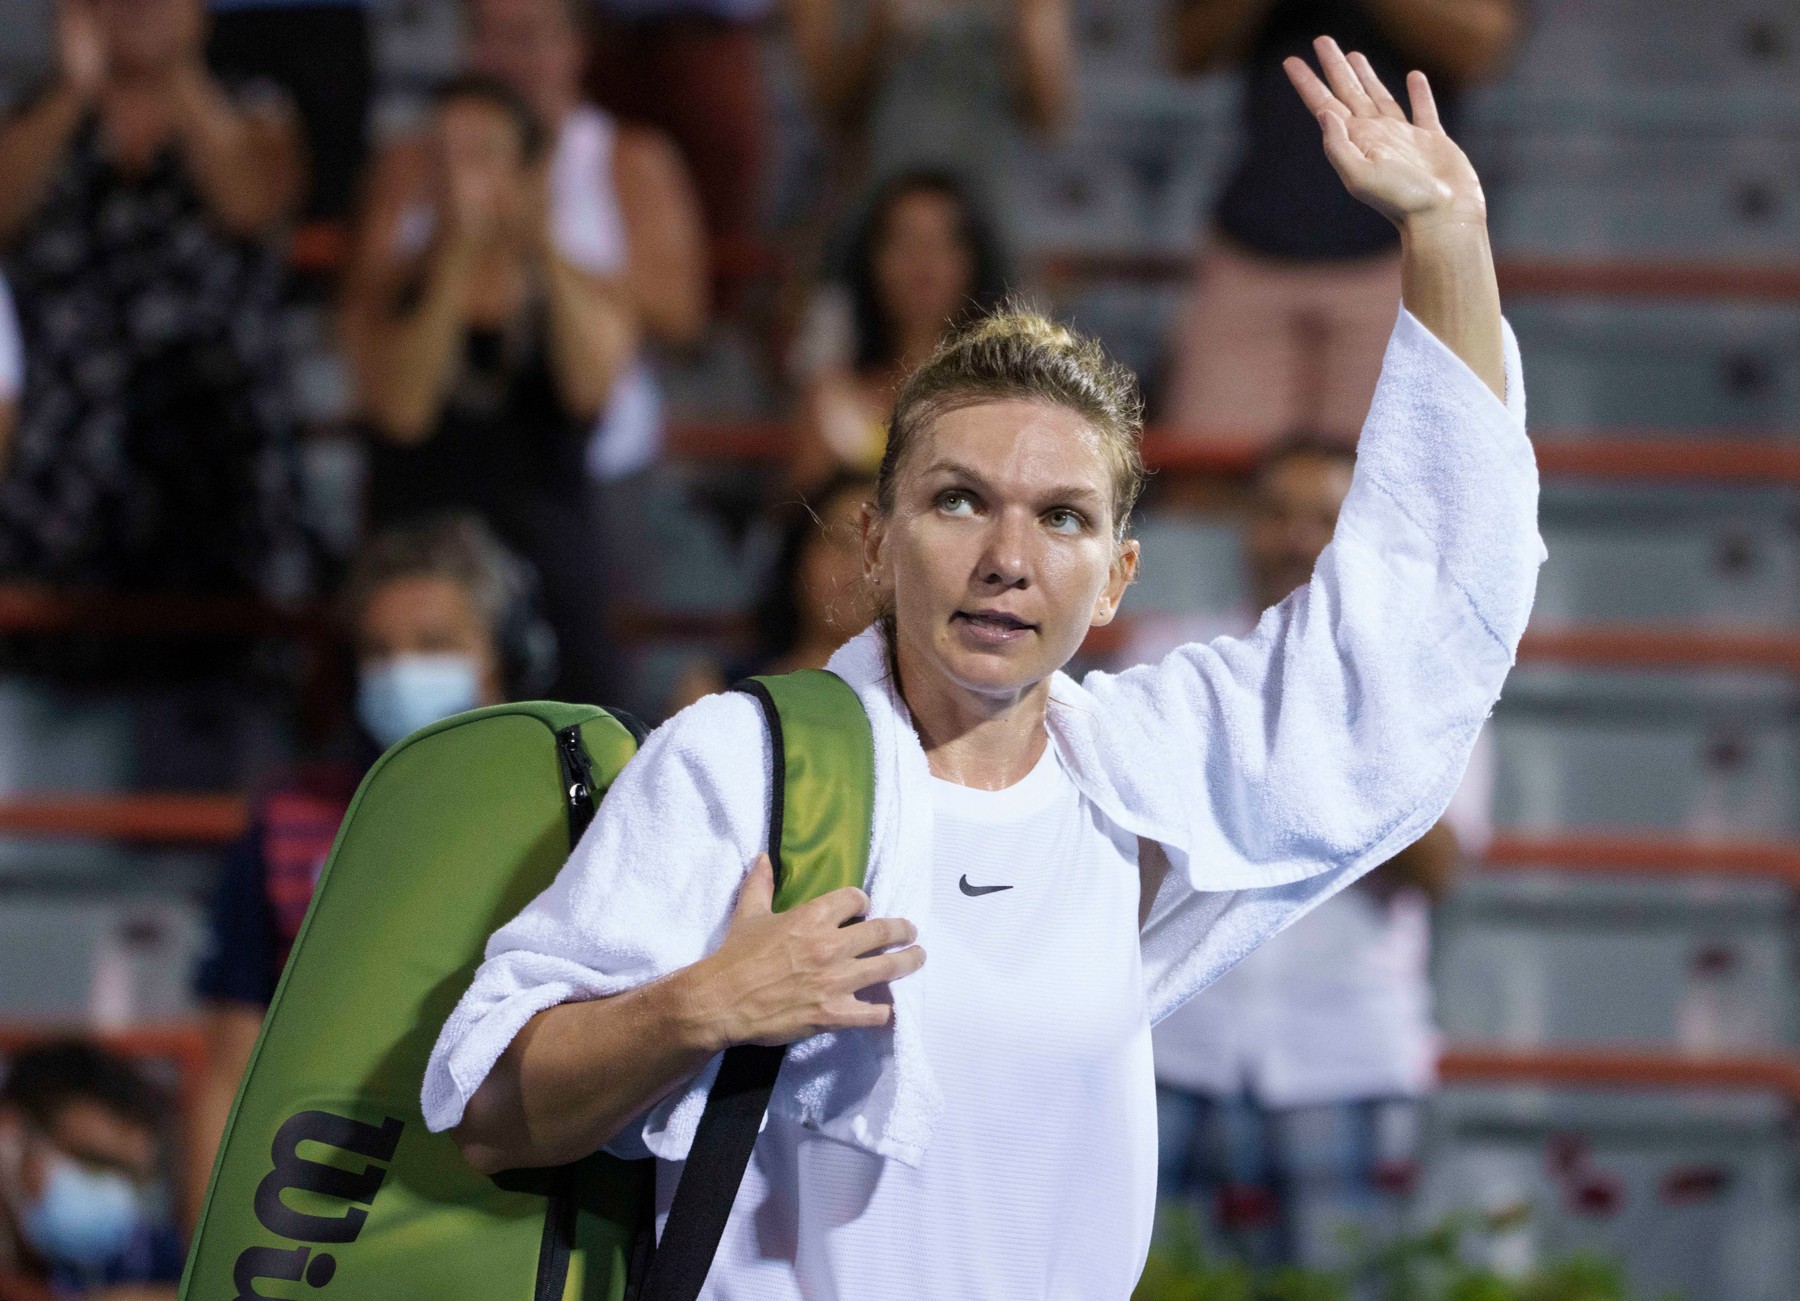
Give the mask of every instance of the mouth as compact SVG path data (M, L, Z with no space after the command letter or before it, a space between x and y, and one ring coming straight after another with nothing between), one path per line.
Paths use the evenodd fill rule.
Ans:
M982 644L1003 645L1019 640L1038 630L1038 625L1027 621L1007 612L995 610L963 610L953 614L952 622L961 626L969 637Z

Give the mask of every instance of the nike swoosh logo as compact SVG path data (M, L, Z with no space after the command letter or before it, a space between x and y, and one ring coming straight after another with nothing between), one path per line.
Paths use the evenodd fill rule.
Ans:
M979 886L971 885L965 873L959 881L959 887L962 893L970 897L974 897L1011 889L1012 885L991 885Z

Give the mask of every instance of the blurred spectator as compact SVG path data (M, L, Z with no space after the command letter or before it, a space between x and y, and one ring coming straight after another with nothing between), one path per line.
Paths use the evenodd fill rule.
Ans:
M1480 853L1491 835L1492 758L1484 735L1445 817L1414 844L1255 953L1155 1028L1163 1195L1194 1200L1207 1234L1227 1250L1260 1264L1289 1263L1320 1267L1342 1264L1341 1227L1351 1224L1379 1237L1395 1232L1416 1176L1417 1101L1435 1085L1437 1047L1427 966L1430 906L1445 895L1460 855ZM1125 660L1143 663L1184 642L1250 634L1259 612L1309 581L1350 485L1355 455L1339 442L1315 437L1290 439L1269 454L1257 476L1245 551L1254 610L1145 623Z
M191 1156L195 1190L203 1188L242 1073L338 828L362 775L383 750L418 729L460 711L541 693L555 672L556 640L535 610L535 576L476 520L452 515L392 529L371 539L352 567L343 599L343 614L357 659L356 732L337 751L258 799L251 830L225 854L209 919L208 943L194 985L204 1006L208 1056Z
M338 221L349 216L364 157L373 78L369 39L368 0L208 0L212 19L207 49L208 62L221 76L234 79L265 78L283 87L296 108L306 142L310 176L305 216Z
M1354 441L1365 418L1400 298L1400 242L1391 221L1349 195L1317 145L1319 127L1289 84L1280 64L1288 56L1310 57L1312 39L1328 32L1347 50L1362 50L1384 83L1399 92L1409 68L1422 68L1431 79L1438 111L1453 136L1460 88L1495 69L1512 44L1519 19L1511 0L1179 0L1175 45L1180 69L1192 73L1240 66L1247 77L1241 111L1244 151L1218 202L1185 322L1176 338L1164 421L1188 433L1274 439L1288 429L1303 428Z
M346 284L342 331L357 382L359 407L373 435L369 509L376 525L443 510L472 509L536 566L543 579L547 612L563 646L563 670L556 689L564 698L593 701L605 695L608 655L602 534L586 463L589 433L638 347L637 316L624 285L579 268L561 249L547 182L544 135L535 113L512 89L492 78L471 73L441 90L431 120L423 193L386 175L375 186Z
M283 260L275 237L302 183L301 149L291 114L278 98L228 92L201 61L205 21L197 0L68 0L59 10L60 73L0 129L0 234L28 357L18 430L0 501L0 569L55 581L291 594L303 584L305 559L296 519L295 450L277 312Z
M564 258L590 275L616 281L647 340L681 346L698 341L707 324L706 246L700 216L687 171L666 137L656 131L622 124L581 98L582 44L570 0L467 0L471 67L510 86L532 108L550 143L547 177L554 242ZM615 380L588 452L589 470L609 481L645 467L661 447L661 399L651 367L640 357ZM383 179L397 181L395 170L410 169L414 202L425 204L417 143L398 146Z
M950 173L922 169L896 175L878 192L853 236L845 286L829 286L816 297L809 326L794 360L804 389L792 474L794 483L811 485L840 465L871 473L878 467L886 444L886 423L901 380L932 353L949 326L964 315L992 309L1006 293L1004 261L992 227L960 183Z
M622 118L668 133L693 173L707 235L717 256L713 298L723 313L736 310L743 282L756 271L762 181L771 116L762 74L760 28L773 10L773 0L593 0L587 87L591 99Z
M788 0L791 26L813 101L827 124L846 135L855 164L846 169L852 193L869 191L905 169L924 167L948 169L978 191L984 203L1004 221L1011 216L1000 188L1014 165L1017 150L1026 133L1051 131L1070 115L1076 62L1067 0Z
M787 523L769 580L754 610L755 649L735 662L694 664L682 675L671 696L670 714L705 695L721 691L749 676L822 668L841 644L868 625L874 616L862 577L860 525L863 506L874 498L874 475L841 470L805 498L786 507Z
M172 1301L184 1258L180 1243L161 1206L159 1156L168 1110L166 1100L127 1062L88 1044L68 1043L26 1051L13 1059L0 1092L0 1301L43 1301L75 1295L97 1301Z
M16 311L10 289L4 277L0 275L0 475L4 474L11 448L11 440L17 421L19 400L23 390L25 362Z

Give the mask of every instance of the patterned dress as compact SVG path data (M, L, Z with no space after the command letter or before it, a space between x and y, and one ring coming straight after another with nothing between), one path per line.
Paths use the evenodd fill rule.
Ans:
M18 432L0 493L0 575L107 588L298 595L308 586L309 550L300 521L296 435L279 314L283 266L276 242L235 238L214 227L173 146L165 148L143 174L124 174L106 156L97 118L81 126L42 206L4 258L15 295L27 361Z

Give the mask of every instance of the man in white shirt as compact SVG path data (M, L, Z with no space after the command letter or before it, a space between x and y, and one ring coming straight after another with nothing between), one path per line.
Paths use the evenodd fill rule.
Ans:
M25 359L18 321L9 286L4 278L0 275L0 474L9 459L11 435L17 418L19 400L24 388Z
M1429 909L1445 893L1459 856L1481 852L1490 836L1491 752L1484 734L1449 810L1421 840L1296 924L1158 1025L1154 1033L1160 1136L1159 1186L1163 1197L1191 1202L1214 1246L1260 1264L1330 1264L1342 1259L1346 1224L1376 1237L1393 1228L1414 1183L1418 1100L1435 1086L1437 1046L1428 975ZM1144 621L1127 651L1130 662L1154 660L1179 643L1248 634L1258 614L1307 581L1334 528L1354 469L1354 448L1340 442L1297 436L1272 449L1257 473L1245 550L1253 610Z

